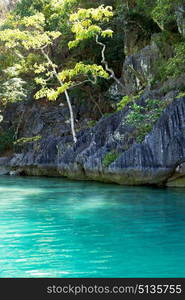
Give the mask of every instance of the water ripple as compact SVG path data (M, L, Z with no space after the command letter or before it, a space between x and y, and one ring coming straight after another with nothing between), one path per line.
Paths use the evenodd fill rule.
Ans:
M185 201L183 189L169 189L137 188L95 183L69 181L61 179L35 178L1 177L0 182L0 277L142 277L184 277L185 273Z

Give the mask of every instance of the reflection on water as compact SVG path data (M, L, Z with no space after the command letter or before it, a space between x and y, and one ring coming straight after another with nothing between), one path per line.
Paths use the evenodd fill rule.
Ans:
M185 198L183 189L159 189L139 187L127 187L89 182L77 182L60 179L0 177L0 277L185 277Z

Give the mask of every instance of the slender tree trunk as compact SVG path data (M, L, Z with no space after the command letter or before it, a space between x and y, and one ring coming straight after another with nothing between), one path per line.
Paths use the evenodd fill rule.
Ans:
M67 93L67 89L65 92L65 96L68 104L68 106L70 113L70 117L71 129L74 143L78 142L77 141L75 130L74 121L74 116L72 107L68 92Z
M97 34L96 36L96 43L102 47L102 49L101 53L102 59L101 63L104 64L105 68L105 69L110 75L109 79L112 78L116 81L118 85L120 85L123 89L123 85L120 80L116 77L113 69L109 67L108 63L105 58L105 54L106 46L105 44L99 41L98 36Z
M77 141L75 130L74 119L74 115L70 99L69 95L67 91L67 89L64 93L65 95L69 110L70 114L70 119L71 131L73 138L74 143L78 142ZM51 60L45 51L43 49L41 50L43 54L52 68L53 70L54 75L55 77L58 81L61 86L63 86L63 82L62 81L59 77L57 72Z

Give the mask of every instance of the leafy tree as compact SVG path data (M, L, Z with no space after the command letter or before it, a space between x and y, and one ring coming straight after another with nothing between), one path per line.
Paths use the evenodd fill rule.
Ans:
M74 116L69 94L68 90L75 86L87 81L92 83L96 83L97 77L107 78L115 77L113 70L109 69L107 62L105 60L105 45L99 41L99 37L111 37L113 32L109 29L103 29L101 24L107 22L114 15L110 6L105 7L102 5L97 8L91 9L80 9L75 13L70 15L70 22L74 36L74 40L68 43L70 48L75 47L82 41L88 39L96 38L96 42L102 47L102 59L105 69L101 65L91 64L85 64L82 62L77 62L73 68L69 69L62 69L53 61L51 49L55 42L62 39L65 32L47 29L47 22L44 14L40 12L30 16L12 18L8 26L2 26L0 33L0 39L6 49L12 50L17 53L18 61L13 67L17 75L26 72L25 65L34 71L34 77L36 84L41 88L35 93L35 98L38 99L45 97L52 101L57 99L60 94L64 93L69 108L71 129L74 143L77 141L74 124ZM53 0L48 5L53 6L53 9L58 16L64 15L69 12L69 6L72 12L72 7L79 1L73 0L67 0L57 1ZM42 55L44 58L33 65L26 64L30 56L30 50L36 55ZM10 77L14 82L17 77ZM20 80L18 84L24 84ZM20 90L23 96L23 90ZM54 86L51 88L51 83Z
M104 65L105 69L109 75L107 78L111 79L112 78L120 85L122 86L122 84L117 78L115 75L114 71L109 66L107 61L106 60L105 55L106 45L99 40L99 36L104 38L108 37L112 37L113 33L112 29L107 29L103 30L100 26L97 25L97 22L103 21L107 21L108 23L109 19L113 16L111 5L104 8L104 6L102 5L95 9L92 8L88 9L82 9L78 10L78 12L71 15L70 20L73 22L72 31L75 35L75 40L70 42L69 43L69 48L72 48L78 46L81 41L86 40L91 38L95 38L97 45L101 46L102 49L101 54L102 59L101 62Z

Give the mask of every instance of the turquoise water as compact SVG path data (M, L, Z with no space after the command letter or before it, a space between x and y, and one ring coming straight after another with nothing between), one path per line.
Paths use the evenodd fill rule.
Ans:
M0 177L0 277L142 277L185 277L185 189L158 189L142 187L128 187L90 182L77 182L54 178L30 178Z

